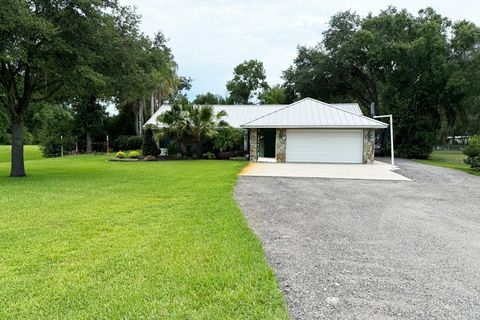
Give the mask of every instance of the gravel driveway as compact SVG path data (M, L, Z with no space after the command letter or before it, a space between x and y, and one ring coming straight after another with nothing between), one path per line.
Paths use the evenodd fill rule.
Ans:
M293 319L478 319L480 315L480 178L457 171L399 160L400 174L415 180L410 182L339 180L301 178L240 177L235 196L249 223L263 243L269 263L276 273Z

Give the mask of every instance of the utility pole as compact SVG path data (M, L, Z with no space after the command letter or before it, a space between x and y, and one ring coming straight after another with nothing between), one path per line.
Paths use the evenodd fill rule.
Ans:
M395 170L399 168L395 167L394 160L394 147L393 128L393 118L391 114L388 115L384 115L374 116L375 119L380 118L389 118L390 126L390 132L391 150L391 166L392 166L391 170Z

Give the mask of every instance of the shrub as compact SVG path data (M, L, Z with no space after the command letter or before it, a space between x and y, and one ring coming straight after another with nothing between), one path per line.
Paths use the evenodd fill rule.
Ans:
M132 136L126 135L119 135L113 142L113 146L115 150L127 150L127 139Z
M221 152L223 152L228 150L232 150L243 142L244 137L244 133L245 133L243 129L238 129L230 127L226 127L218 131L213 140L213 147Z
M147 156L151 155L157 157L160 153L160 151L157 145L154 140L154 138L153 131L151 127L147 127L144 133L143 139L142 150L143 155Z
M173 142L170 142L167 146L167 154L172 157L175 156L180 153L180 152L179 148L177 144Z
M474 136L469 138L469 145L465 148L463 152L467 157L468 158L463 161L467 164L474 170L480 170L480 136Z
M127 139L126 144L126 148L124 149L131 150L141 149L143 141L142 137L138 136L131 136Z
M140 158L140 153L137 151L131 151L129 152L127 157L132 159L136 159Z
M120 151L116 153L116 157L121 159L126 158L126 156L125 152Z
M207 152L203 154L202 157L206 159L216 159L216 157L214 153L210 152Z
M61 156L61 150L63 144L64 155L73 149L75 144L74 142L75 138L72 136L64 136L62 140L59 136L53 135L55 136L48 136L42 137L41 146L41 152L44 157L57 157Z

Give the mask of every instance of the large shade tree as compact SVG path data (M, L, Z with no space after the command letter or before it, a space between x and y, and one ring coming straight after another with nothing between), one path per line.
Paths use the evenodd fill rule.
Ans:
M478 53L479 49L478 28L471 23L460 22L453 25L450 21L429 8L422 10L415 16L404 10L399 10L391 7L377 15L369 15L363 18L352 12L341 12L333 17L321 43L314 47L299 47L298 54L292 66L284 72L286 95L288 100L293 101L307 96L331 102L356 100L361 103L366 113L371 102L375 102L377 113L392 113L395 120L395 141L399 146L398 150L400 155L408 157L427 157L436 143L436 135L444 118L453 123L464 113L467 102L476 103L478 109L478 90L470 83L479 73L465 72L469 67L478 71Z
M124 36L120 45L122 49L116 61L118 75L116 78L116 103L119 108L126 108L131 110L134 115L135 129L136 134L140 135L145 121L145 117L153 114L164 101L175 93L181 79L177 75L177 67L170 49L166 45L166 39L162 33L158 32L152 40L140 33L138 27L138 23L139 17L133 14L127 18L127 21L132 21L129 28L123 28Z
M2 94L0 100L2 107L7 109L10 115L12 130L12 152L11 177L21 177L26 175L23 156L24 134L24 120L32 101L44 101L53 99L60 89L85 67L85 57L92 53L85 51L85 44L92 41L92 32L82 33L82 29L87 24L94 28L103 22L103 18L108 16L117 5L115 1L90 0L80 1L67 0L57 1L31 0L27 1L17 0L3 1L0 10L0 83Z
M228 102L235 104L248 104L253 103L255 99L258 99L259 94L264 90L268 89L268 85L266 81L266 73L262 62L257 60L249 60L237 65L234 69L234 76L231 80L227 82L226 87L229 93Z
M117 74L116 61L121 49L118 45L122 40L122 31L127 28L131 28L131 25L118 23L125 21L125 16L135 14L127 7L115 6L111 8L112 14L99 15L95 20L83 20L80 29L75 29L72 38L85 37L85 40L77 43L77 50L82 53L82 62L81 67L75 70L73 74L64 85L62 99L71 103L75 112L75 117L78 132L85 138L86 153L92 152L92 134L103 128L106 116L105 108L106 102L111 101L115 93L114 86Z
M130 108L135 117L136 134L140 134L145 115L157 108L165 98L172 94L179 81L176 75L176 65L165 38L160 32L152 40L139 32L140 16L131 8L119 5L116 0L62 0L56 1L34 0L14 0L1 2L0 11L0 99L1 117L8 113L9 121L2 121L0 133L4 141L11 137L3 132L11 127L12 157L11 176L25 176L23 157L24 124L31 102L59 102L71 104L75 113L77 131L82 133L86 141L87 151L91 150L92 131L100 127L104 127L105 103L115 101L120 108ZM147 104L152 108L147 111Z

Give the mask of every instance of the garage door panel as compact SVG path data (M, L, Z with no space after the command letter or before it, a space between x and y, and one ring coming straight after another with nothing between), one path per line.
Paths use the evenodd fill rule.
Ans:
M292 130L287 130L287 141L286 158L287 162L313 162L336 163L361 163L363 150L363 134L362 130Z

